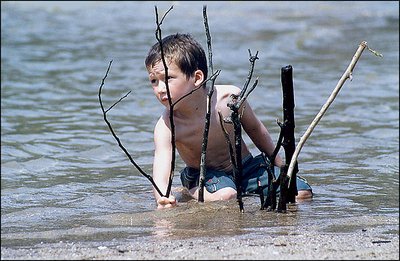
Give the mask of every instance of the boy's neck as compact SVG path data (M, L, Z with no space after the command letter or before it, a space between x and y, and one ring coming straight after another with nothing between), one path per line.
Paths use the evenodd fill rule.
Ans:
M174 109L174 115L175 117L184 118L194 118L198 116L203 117L205 116L207 104L206 101L207 97L208 89L202 87L191 94L179 102L182 103L175 111Z

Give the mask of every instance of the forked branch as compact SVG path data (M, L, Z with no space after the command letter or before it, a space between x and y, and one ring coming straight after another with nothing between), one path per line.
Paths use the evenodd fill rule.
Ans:
M111 67L112 61L112 59L109 63L106 73L102 80L101 84L99 88L98 97L104 120L108 126L111 133L116 140L119 146L124 152L129 159L132 164L136 167L138 171L148 179L152 184L160 196L164 196L160 190L155 183L152 177L144 172L140 167L133 159L132 157L127 150L122 144L119 138L114 131L110 122L108 121L107 116L107 112L108 112L116 105L129 95L130 91L111 106L107 109L105 109L102 100L101 95L102 89Z
M254 71L255 62L258 58L258 51L255 56L251 55L251 51L249 49L249 56L250 66L249 73L245 82L244 86L239 95L231 95L231 101L227 105L231 110L231 114L229 118L224 122L233 124L235 141L235 160L231 160L233 166L235 183L237 191L237 201L239 205L240 212L244 212L244 208L242 199L243 195L242 182L242 175L243 169L242 162L241 147L242 139L241 128L242 130L241 121L241 116L239 112L241 106L245 101L250 93L254 90L258 83L258 77L255 81L251 88L247 91L250 82ZM229 136L225 134L228 144L230 144ZM231 158L233 158L232 154L232 150L230 146L229 150ZM226 132L224 128L223 127L223 131Z

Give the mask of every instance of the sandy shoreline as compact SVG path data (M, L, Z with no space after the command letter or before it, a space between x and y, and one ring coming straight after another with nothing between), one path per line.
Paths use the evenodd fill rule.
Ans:
M130 242L62 242L51 244L40 244L30 248L19 248L1 247L1 260L65 259L73 260L86 259L96 260L137 259L145 260L164 259L260 259L342 259L357 260L361 259L388 260L399 260L399 236L394 234L378 234L366 231L361 231L349 234L306 232L308 233L272 236L268 235L262 236L243 235L238 237L225 236L217 237L202 237L183 239L159 238L150 237Z
M282 216L271 212L262 212L248 205L247 211L240 215L235 215L238 209L233 207L234 202L228 202L223 207L219 203L203 205L188 202L175 209L132 214L122 213L102 216L94 221L98 227L80 226L75 230L71 230L69 234L62 231L52 233L20 234L16 233L2 235L1 260L133 260L178 260L182 259L197 260L245 259L250 260L305 260L319 260L323 259L336 260L399 260L399 225L397 217L383 216L334 217L319 220L317 216L300 215L295 210L298 205L290 206L290 211ZM28 241L35 238L37 242L42 238L44 243L30 243ZM207 222L212 218L213 222Z

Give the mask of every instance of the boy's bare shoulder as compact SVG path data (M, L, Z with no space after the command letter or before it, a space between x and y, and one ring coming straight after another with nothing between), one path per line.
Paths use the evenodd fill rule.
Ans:
M242 90L236 86L232 85L215 85L215 88L217 93L218 99L222 99L229 98L231 94L237 94Z
M232 85L215 85L215 88L219 90L225 92L223 91L228 92L235 93L241 90L240 89L240 88L236 86Z

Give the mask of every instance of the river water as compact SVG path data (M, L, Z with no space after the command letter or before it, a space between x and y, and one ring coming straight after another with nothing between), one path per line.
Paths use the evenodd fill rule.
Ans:
M171 236L178 238L216 235L215 229L221 234L234 236L258 233L283 234L314 229L323 233L351 233L364 229L376 229L385 236L399 233L399 2L114 2L3 2L1 7L1 246L32 246L36 244L64 241L100 241L104 242L138 240L144 237ZM381 59L365 49L353 73L353 80L346 82L341 91L306 143L299 156L299 174L306 178L313 188L316 197L311 201L292 204L286 214L260 211L258 198L245 198L245 213L240 215L236 202L200 203L189 201L172 210L156 211L150 183L131 164L110 133L103 119L98 100L98 89L110 59L114 62L103 90L103 102L109 106L129 91L133 92L109 112L108 117L125 147L145 172L151 174L153 153L153 127L163 108L153 96L144 66L144 59L149 48L155 41L155 4L161 13L174 6L162 25L163 35L178 32L189 32L206 47L202 11L203 4L207 4L208 19L212 36L214 68L222 70L216 84L233 84L242 87L248 72L248 49L259 54L254 75L261 81L248 99L259 117L269 129L276 142L279 132L276 119L282 119L282 98L279 68L291 64L294 70L296 137L298 141L336 85L361 41L365 40L371 48L383 54ZM177 173L174 179L174 188L180 185ZM184 166L178 156L176 170ZM254 146L249 146L254 155L258 153Z

